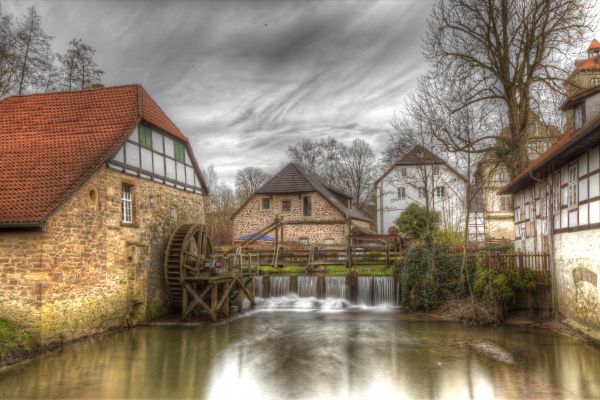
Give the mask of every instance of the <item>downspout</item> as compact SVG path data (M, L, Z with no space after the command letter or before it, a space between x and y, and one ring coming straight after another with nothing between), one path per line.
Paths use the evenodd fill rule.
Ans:
M384 211L383 206L383 181L381 181L379 185L379 192L380 196L379 219L379 233L384 235L383 216Z

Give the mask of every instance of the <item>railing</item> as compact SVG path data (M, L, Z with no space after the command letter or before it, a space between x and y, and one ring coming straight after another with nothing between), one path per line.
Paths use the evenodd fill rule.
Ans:
M403 251L384 244L365 243L355 247L349 248L342 245L307 245L295 244L280 244L278 248L274 246L265 246L255 245L244 247L243 252L245 255L252 254L256 259L256 263L263 265L287 265L308 266L331 265L383 265L390 266L400 257L404 255Z
M521 271L527 270L533 272L536 279L542 283L549 284L550 280L550 262L549 255L545 253L482 253L485 265L494 270L503 272L511 268Z

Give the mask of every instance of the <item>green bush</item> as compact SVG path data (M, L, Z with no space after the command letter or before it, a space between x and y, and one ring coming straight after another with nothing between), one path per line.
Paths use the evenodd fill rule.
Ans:
M0 365L10 354L20 350L30 350L35 344L33 338L27 332L20 328L15 324L4 319L0 318Z
M488 305L506 308L515 300L515 290L530 290L535 288L536 284L535 278L532 271L528 270L520 271L513 267L510 267L504 271L499 271L493 270L484 265L479 260L475 277L474 290L477 297Z
M464 297L466 293L460 276L461 258L459 254L450 254L448 244L434 245L430 239L423 242L417 242L409 249L405 258L396 264L396 273L401 282L401 305L417 310L432 310L446 301Z
M424 238L433 232L437 231L437 227L439 222L439 212L428 210L426 208L415 203L412 203L403 211L395 222L398 227L399 232L404 234L406 238L418 240Z

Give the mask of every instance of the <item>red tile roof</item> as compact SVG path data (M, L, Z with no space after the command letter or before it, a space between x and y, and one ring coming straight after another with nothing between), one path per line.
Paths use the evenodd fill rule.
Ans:
M0 224L39 223L64 202L114 153L142 119L187 143L187 139L139 84L71 92L64 92L10 97L0 101L0 196Z
M593 57L591 58L584 59L577 62L576 63L576 71L589 70L595 70L600 69L600 65L598 62L597 57Z
M594 38L591 42L587 50L587 52L596 51L600 50L600 42Z
M541 154L538 158L533 161L524 169L507 185L501 189L500 193L508 193L507 190L510 190L511 187L515 185L523 179L527 177L529 173L535 169L536 167L540 166L554 154L572 139L574 135L574 129L570 129L562 136L545 152Z

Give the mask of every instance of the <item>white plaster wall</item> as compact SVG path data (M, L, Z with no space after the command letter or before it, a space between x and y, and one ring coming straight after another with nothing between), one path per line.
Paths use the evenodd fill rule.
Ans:
M395 225L395 221L404 210L412 203L425 205L425 198L419 198L417 187L424 184L423 179L419 173L418 166L397 166L380 181L377 188L377 228L379 233L386 234L389 228ZM429 196L433 195L431 186L444 186L446 196L442 198L434 197L434 203L433 208L441 213L441 218L445 228L451 230L460 230L463 219L463 213L462 197L466 191L466 183L450 169L440 165L440 174L433 176L431 170L432 166L426 166L429 170L427 174L430 180L429 189ZM406 195L404 199L398 199L398 187L404 187ZM401 168L406 168L407 172L405 178L401 172ZM430 183L433 178L433 184Z
M600 329L600 292L597 287L586 281L575 282L573 272L574 268L585 268L598 276L600 272L600 229L593 229L584 231L564 233L555 235L555 270L558 305L558 310L567 317L592 328Z

